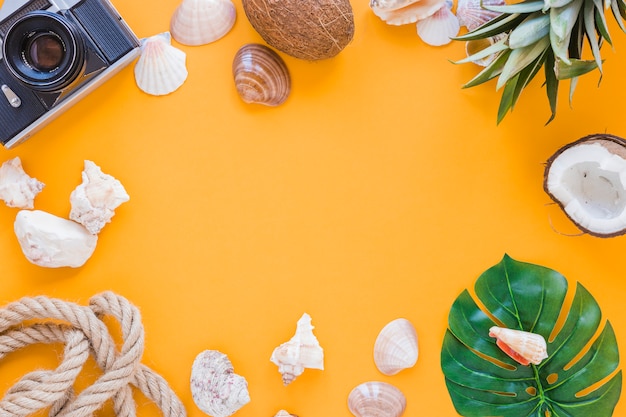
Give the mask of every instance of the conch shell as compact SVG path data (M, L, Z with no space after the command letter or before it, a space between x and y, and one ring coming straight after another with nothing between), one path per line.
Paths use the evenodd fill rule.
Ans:
M394 375L403 370L414 366L418 358L418 348L416 331L411 322L403 318L399 318L388 323L380 332L375 342L374 349L374 360L377 367L380 372L386 375Z
M496 344L510 357L521 364L526 366L531 363L536 365L540 364L542 360L548 358L546 343L544 337L538 334L513 329L503 328L494 326L489 329L489 336L497 338Z
M96 248L97 236L90 233L81 225L72 221L38 210L21 210L17 215L14 225L14 230L24 254L29 261L38 266L54 268L61 267L80 267L90 258Z
M82 224L91 234L98 234L105 225L110 222L115 213L114 210L123 203L129 200L129 197L120 181L109 175L102 172L101 168L91 161L85 160L82 175L82 183L71 193L70 198L71 206L70 219Z
M351 391L348 397L348 406L351 413L357 417L399 417L404 413L406 406L406 399L403 393L396 387L388 383L375 381L361 383Z
M234 413L250 401L247 385L245 378L235 373L231 362L225 354L215 350L206 350L197 355L193 363L190 382L192 397L196 405L205 413L214 417L228 417Z
M8 207L14 207L24 209L32 209L34 206L34 198L42 191L44 184L36 179L29 176L24 171L19 156L4 162L0 168L0 197Z
M195 46L207 44L215 41L223 37L230 31L234 24L236 19L236 9L234 3L230 0L183 0L174 13L170 22L170 33L175 40L184 45Z
M311 317L306 313L297 321L297 327L295 335L287 342L283 343L274 350L271 356L270 361L277 365L285 386L291 383L295 378L303 373L305 368L324 370L323 361L324 357L323 350L312 331L314 327L311 324Z
M148 94L157 96L166 95L175 91L184 83L188 75L186 64L186 54L182 50L178 49L171 45L171 36L169 32L165 32L141 40L141 54L134 68L135 82L140 89Z

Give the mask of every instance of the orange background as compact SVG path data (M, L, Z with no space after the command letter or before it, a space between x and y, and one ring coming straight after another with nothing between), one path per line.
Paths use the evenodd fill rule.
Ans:
M516 259L552 267L589 289L614 327L621 347L626 346L624 237L608 239L581 236L542 190L543 163L560 147L590 133L605 132L626 137L623 75L626 68L626 36L612 23L614 48L604 45L605 72L599 88L597 72L581 78L571 109L567 100L567 83L562 83L556 120L544 127L550 113L540 75L523 94L515 110L497 127L495 121L500 94L493 83L466 90L460 88L479 68L449 63L465 56L461 41L437 49L423 44L412 26L389 27L371 13L366 0L353 3L356 30L353 41L335 58L317 62L302 61L282 54L292 75L292 93L286 102L275 109L243 103L237 94L231 76L232 57L242 44L263 41L246 20L240 1L235 0L239 19L228 36L212 44L196 47L175 45L187 53L188 81L177 91L166 97L151 97L136 88L131 65L29 140L13 150L0 150L3 161L20 155L26 172L47 184L34 207L67 218L70 192L78 185L85 158L93 161L122 182L131 198L101 232L95 253L83 268L46 269L30 264L21 252L12 228L17 210L0 204L1 304L26 296L46 295L86 304L92 295L111 289L141 308L146 334L144 362L166 378L185 404L190 417L204 416L191 399L189 380L192 359L205 348L224 351L249 384L251 402L235 414L240 417L272 416L281 408L302 417L351 416L346 404L349 391L362 382L382 379L403 390L408 400L406 415L456 416L438 363L449 308L458 294L506 253ZM325 351L325 371L309 370L285 388L275 365L268 361L273 349L290 338L303 311L312 316L315 333ZM419 336L420 354L417 366L390 378L376 371L371 354L378 330L397 316L413 321ZM140 38L166 31L178 0L144 1L117 0L114 5ZM13 353L0 363L0 389L3 393L24 373L36 366L54 367L61 349L35 348ZM140 402L139 416L159 415L145 400ZM623 400L614 415L626 415ZM99 414L113 415L109 406Z

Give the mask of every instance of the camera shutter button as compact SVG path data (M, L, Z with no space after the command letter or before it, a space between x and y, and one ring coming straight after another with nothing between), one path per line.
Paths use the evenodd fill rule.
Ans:
M10 87L4 84L0 87L10 105L15 108L20 107L21 103L21 100Z

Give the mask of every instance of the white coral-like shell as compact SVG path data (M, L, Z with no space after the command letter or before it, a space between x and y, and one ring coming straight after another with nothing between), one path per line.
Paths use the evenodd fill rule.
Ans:
M225 354L215 350L206 350L197 355L193 363L190 382L192 397L196 405L205 413L214 417L228 417L245 405L250 401L247 382L244 377L234 373L234 369L231 362Z
M174 13L170 22L170 31L173 38L180 43L186 45L194 46L206 44L216 41L226 35L234 25L236 18L236 9L234 3L230 0L183 0Z
M323 350L312 331L314 327L311 324L311 317L306 313L297 321L297 328L295 334L289 341L282 344L275 349L271 356L270 361L277 365L278 369L282 376L284 385L290 384L295 378L303 373L305 368L324 370L323 360L324 358Z
M351 391L348 397L348 406L351 413L357 417L399 417L404 413L406 406L406 399L403 393L396 387L388 383L375 381L361 383Z
M418 21L416 26L419 37L426 43L433 46L440 46L445 45L451 42L451 38L455 36L459 33L460 27L459 21L451 10L451 3L447 2L432 15L423 19Z
M29 176L24 171L19 156L4 162L0 168L0 197L8 207L14 207L24 209L32 209L34 206L34 198L42 191L44 184L36 179Z
M110 222L115 213L114 210L123 203L129 200L129 196L120 181L109 175L102 172L101 168L91 161L85 160L82 175L82 183L71 193L70 198L71 206L70 219L82 224L90 233L95 234L99 233L104 226Z
M370 0L370 7L374 14L390 25L401 25L413 23L426 18L434 13L444 4L446 0Z
M91 234L81 225L72 221L41 211L20 210L17 215L14 225L14 229L22 250L27 259L32 263L39 266L52 268L63 267L80 267L90 258L96 248L97 236Z
M494 326L489 329L489 336L497 339L498 346L509 356L523 365L527 365L531 363L539 365L543 359L548 358L546 343L544 337L538 334L513 329L503 328Z
M374 344L374 360L377 367L380 372L386 375L394 375L401 371L412 367L416 364L418 357L418 343L417 334L415 329L411 322L403 318L399 318L388 323L380 332Z
M500 15L501 13L485 9L483 6L497 6L505 4L505 0L458 0L456 12L457 17L461 26L465 26L470 31L471 31Z
M186 64L186 54L180 50L171 45L171 37L168 31L142 40L141 49L141 54L134 68L135 79L138 87L148 94L159 96L171 93L179 88L185 81L188 75Z

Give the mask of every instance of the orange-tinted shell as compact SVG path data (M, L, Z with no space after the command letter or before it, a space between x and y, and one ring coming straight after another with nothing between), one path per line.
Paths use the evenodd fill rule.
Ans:
M509 356L521 364L526 366L531 363L536 365L540 364L542 360L548 358L546 342L542 335L518 330L503 328L494 326L489 329L489 336L497 339L496 344Z

